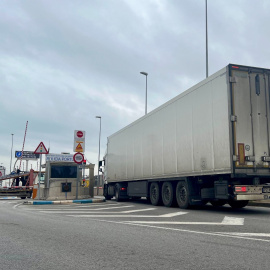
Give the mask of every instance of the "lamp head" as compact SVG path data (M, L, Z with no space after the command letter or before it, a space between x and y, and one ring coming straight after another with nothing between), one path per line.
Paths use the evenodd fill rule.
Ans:
M145 72L140 72L140 74L147 76L149 74Z

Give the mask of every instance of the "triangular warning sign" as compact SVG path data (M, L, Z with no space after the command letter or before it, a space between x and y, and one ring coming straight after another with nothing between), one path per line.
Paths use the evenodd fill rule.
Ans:
M83 149L81 143L78 143L77 148L76 146L75 152L83 152Z
M34 152L36 154L48 154L49 153L45 146L43 142L40 142L40 143Z

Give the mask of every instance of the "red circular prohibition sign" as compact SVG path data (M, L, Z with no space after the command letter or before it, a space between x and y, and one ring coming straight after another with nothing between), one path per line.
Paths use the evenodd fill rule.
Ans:
M81 153L75 153L73 157L74 162L78 164L82 163L82 162L84 159L84 155Z

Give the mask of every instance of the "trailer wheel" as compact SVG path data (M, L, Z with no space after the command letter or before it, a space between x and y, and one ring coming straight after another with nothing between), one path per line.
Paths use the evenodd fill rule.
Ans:
M172 206L172 205L174 201L174 191L173 186L171 182L164 182L162 186L162 201L164 205L164 206L168 207Z
M21 197L21 199L26 199L26 197Z
M231 207L235 209L239 208L243 208L243 207L247 206L248 202L249 202L248 200L238 201L232 201L234 200L228 202Z
M151 204L156 206L160 204L161 202L160 190L159 185L157 182L153 182L152 184L151 182L150 189L150 198Z
M103 197L104 196L106 200L111 200L112 196L108 195L108 186L106 185L104 185L103 193Z
M182 181L179 181L176 187L176 198L178 206L183 209L187 209L189 206L189 192L188 187L186 183Z

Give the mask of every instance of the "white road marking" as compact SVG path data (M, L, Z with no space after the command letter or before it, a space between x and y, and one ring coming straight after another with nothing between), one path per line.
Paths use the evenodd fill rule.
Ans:
M63 209L63 211L59 211L59 209L54 209L53 211L49 210L39 210L39 212L46 213L59 213L57 214L63 213L67 214L65 213L72 214L70 213L85 214L96 214L99 209L87 209L81 210L67 209ZM102 215L105 214L123 214L137 212L141 212L145 211L156 210L156 208L148 208L144 209L140 209L124 211L113 212L111 211L107 212L105 211L101 211ZM112 208L107 208L110 209ZM125 216L127 215L122 215ZM166 216L165 214L164 217ZM161 217L163 216L158 216Z
M69 215L67 216L82 218L102 218L106 217L113 218L166 218L166 216L160 215L122 215L124 214L118 215L120 214L112 215L105 215L101 214L103 215ZM181 215L187 214L187 212L181 212L180 211ZM180 215L179 213L178 215Z
M87 208L96 207L100 207L101 205L93 204L89 204L85 205L81 205L83 206L79 205L74 205L74 207L79 208ZM114 203L112 204L105 204L105 207L106 206L115 205L113 206L118 205L120 205L118 203ZM104 206L104 204L102 205L103 206Z
M121 208L125 208L134 207L134 205L125 205L127 206L123 206L109 207L101 208L93 209L90 210L94 211L105 210L112 209Z
M225 216L225 217L222 222L222 225L244 225L244 218L238 218Z
M169 217L173 217L181 215L183 215L183 213L188 213L186 212L175 212L166 214L158 216L161 217L166 217L164 218Z
M96 219L96 221L111 223L127 225L134 226L138 226L150 228L165 230L177 231L182 232L192 233L194 234L209 235L223 237L229 238L242 239L248 240L255 241L267 242L270 243L270 240L264 239L255 238L251 238L243 236L229 235L223 233L209 232L195 231L183 229L167 227L162 227L150 225L140 224L132 223L124 221L113 221Z
M264 237L270 237L270 233L247 233L231 232L219 232L217 233L223 234L237 236L249 236Z
M148 208L144 209L139 209L135 210L121 211L121 213L129 213L140 212L147 211L156 210L156 208Z
M15 205L11 208L15 208L14 209L18 207L18 206L23 204L24 203L20 203Z
M127 221L127 223L146 224L155 224L172 225L220 225L218 226L223 225L242 225L244 224L244 220L243 218L239 218L227 217L225 215L225 217L221 223L211 222L187 222L169 221ZM158 216L161 217L163 216Z
M81 211L87 212L89 211L87 210L96 212L100 210L104 210L120 208L131 207L135 207L132 205L130 206L123 206L119 207L121 206L113 207L100 208L92 209L94 208L85 209L81 209ZM60 208L62 207L60 207L58 208L44 209L44 211L49 211L57 213L61 213L62 212L58 209ZM78 211L79 213L79 210L74 210L74 207L70 207L69 209L61 209L63 212L68 211L72 211L76 212ZM36 209L34 210L41 211L40 209ZM77 209L76 207L75 209ZM102 212L103 214L103 211Z

